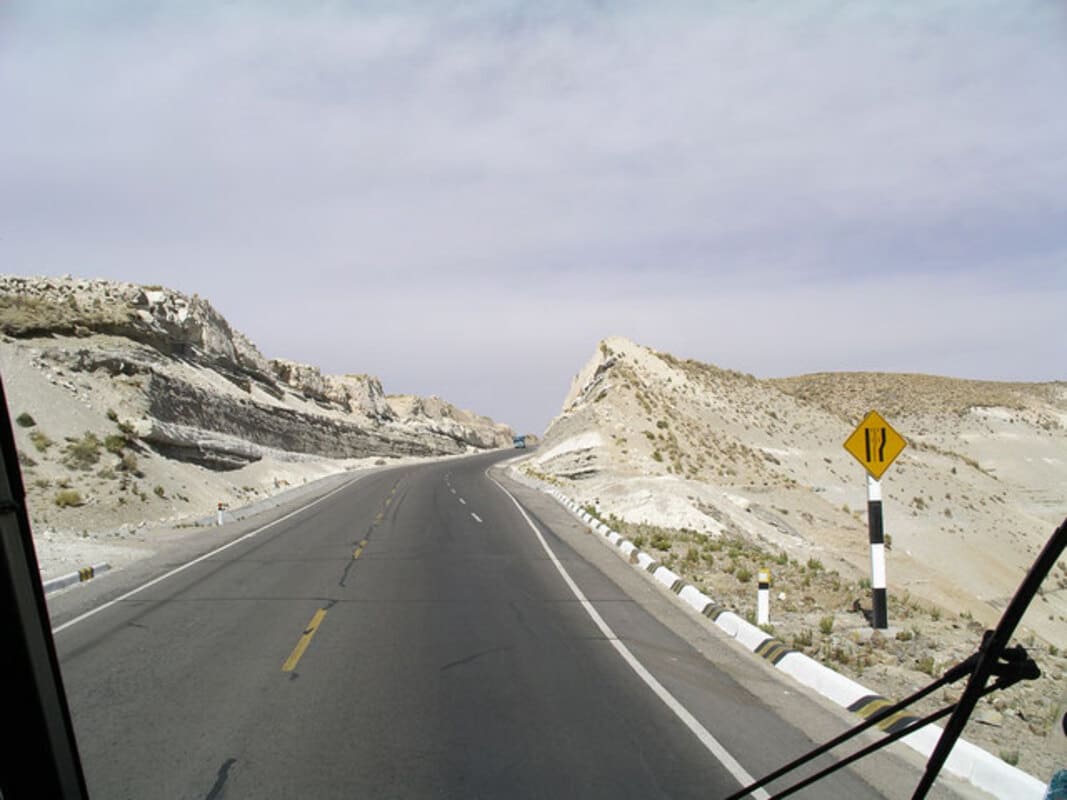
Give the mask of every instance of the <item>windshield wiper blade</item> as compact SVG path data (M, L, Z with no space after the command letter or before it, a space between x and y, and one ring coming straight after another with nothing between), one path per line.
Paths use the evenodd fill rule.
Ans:
M926 795L963 730L975 706L984 693L985 686L990 676L996 674L1000 660L1008 650L1007 645L1022 617L1045 579L1067 546L1067 518L1053 534L1036 560L1003 614L995 630L984 640L975 669L927 764L926 770L913 795L913 800L922 800Z
M727 797L726 800L737 800L797 769L924 698L944 685L953 683L969 675L970 679L959 701L916 720L776 794L774 798L785 797L945 716L952 715L927 763L923 776L913 795L913 800L922 800L927 794L978 701L987 694L1007 688L1023 680L1033 680L1040 676L1040 669L1022 646L1008 647L1007 643L1039 588L1067 546L1067 518L1052 535L1020 586L995 629L985 631L978 650L962 662L949 669L939 678L901 701L886 707L859 724ZM987 685L991 676L997 679L992 685Z

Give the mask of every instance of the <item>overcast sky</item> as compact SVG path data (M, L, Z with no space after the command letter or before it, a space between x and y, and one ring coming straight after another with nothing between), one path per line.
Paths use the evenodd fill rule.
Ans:
M540 431L559 408L571 378L605 335L620 334L662 350L767 377L830 370L893 370L1012 380L1067 379L1067 7L1061 2L677 2L257 3L34 0L0 5L0 271L22 274L65 274L163 284L207 298L267 355L314 363L326 371L376 373L388 392L435 393L525 430Z

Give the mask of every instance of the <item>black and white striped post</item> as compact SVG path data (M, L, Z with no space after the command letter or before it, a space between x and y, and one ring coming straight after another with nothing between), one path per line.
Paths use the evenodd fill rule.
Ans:
M844 443L845 449L867 470L867 489L869 536L871 560L872 612L872 626L876 629L888 628L885 540L880 478L907 445L903 437L875 410L871 410L863 419Z
M887 611L887 591L884 531L881 486L880 481L867 474L867 490L872 596L872 628L877 629L884 629L888 628Z

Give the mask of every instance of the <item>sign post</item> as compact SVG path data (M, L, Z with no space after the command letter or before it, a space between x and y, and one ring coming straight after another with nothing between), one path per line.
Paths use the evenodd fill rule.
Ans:
M880 478L906 446L906 442L877 411L871 410L844 443L845 449L857 459L867 470L867 490L872 596L872 627L876 629L888 628L884 529Z
M885 630L888 626L887 605L887 591L885 557L884 530L880 482L867 474L867 496L871 569L872 605L872 628Z

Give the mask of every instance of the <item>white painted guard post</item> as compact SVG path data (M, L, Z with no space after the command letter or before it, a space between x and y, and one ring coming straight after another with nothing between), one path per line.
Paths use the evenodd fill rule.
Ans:
M881 487L880 482L868 473L867 484L868 514L871 567L872 602L873 606L872 619L872 627L876 629L884 629L888 628L887 613L887 590L883 517Z
M223 516L223 512L225 507L224 503L220 501L217 505L217 526L222 526L224 523Z
M769 624L769 596L770 570L763 568L758 571L758 592L757 625L765 625Z

